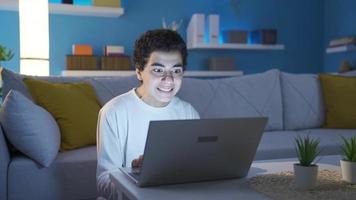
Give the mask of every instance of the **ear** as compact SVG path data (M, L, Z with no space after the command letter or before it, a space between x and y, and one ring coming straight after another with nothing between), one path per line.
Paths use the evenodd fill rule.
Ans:
M144 80L142 78L141 71L140 70L136 68L135 72L136 72L137 79L140 81Z

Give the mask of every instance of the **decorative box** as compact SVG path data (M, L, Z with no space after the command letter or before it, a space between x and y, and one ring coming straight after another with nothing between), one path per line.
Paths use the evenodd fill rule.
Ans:
M209 70L218 71L228 71L235 70L235 59L236 58L227 56L225 57L209 57Z
M128 56L102 56L101 59L101 69L104 70L131 70L131 66L130 57Z
M223 36L223 42L226 43L238 43L245 44L247 43L248 35L248 31L242 30L226 30L222 32Z
M62 3L67 4L73 4L73 0L62 0Z
M97 60L96 56L80 55L68 55L66 56L67 70L97 70Z
M251 42L255 44L276 44L277 42L277 30L275 29L259 29L251 32Z

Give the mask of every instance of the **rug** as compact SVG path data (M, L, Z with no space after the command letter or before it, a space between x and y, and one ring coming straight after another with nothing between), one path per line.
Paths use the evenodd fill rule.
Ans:
M319 170L317 183L316 187L310 190L306 190L298 189L295 184L294 179L294 175L292 171L283 172L276 174L270 174L257 176L252 178L248 180L248 184L255 190L275 200L335 200L356 200L356 185L352 185L345 182L341 180L341 171L330 170L322 169L324 170Z

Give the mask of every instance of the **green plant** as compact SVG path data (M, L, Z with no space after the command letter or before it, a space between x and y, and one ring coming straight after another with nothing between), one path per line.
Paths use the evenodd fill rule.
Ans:
M310 135L307 135L307 136L303 138L300 136L299 135L296 139L295 137L296 146L296 150L298 158L299 161L301 166L309 166L314 165L313 162L315 159L320 153L319 146L320 140L318 139L313 139L308 136Z
M4 61L8 61L12 59L14 55L14 53L9 49L8 51L7 48L1 45L0 46L0 65L1 67L1 62Z
M345 137L341 136L342 142L342 143L341 147L344 154L344 160L347 161L352 162L356 162L356 136L351 137L350 139L346 139Z

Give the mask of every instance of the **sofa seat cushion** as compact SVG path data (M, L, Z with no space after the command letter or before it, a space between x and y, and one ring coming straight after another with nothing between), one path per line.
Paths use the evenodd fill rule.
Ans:
M356 136L356 130L354 129L308 129L300 131L276 131L264 132L256 153L255 160L275 159L284 158L296 158L295 144L294 139L299 135L303 137L309 134L313 138L320 138L321 155L333 155L341 153L340 144L340 137L343 136L347 138L352 136Z
M199 113L201 118L217 118L240 117L259 117L261 116L268 117L268 122L265 130L283 130L282 103L279 70L269 70L267 72L237 77L208 80L187 78L183 81L181 90L178 94L179 97L193 105Z
M282 158L287 158L296 157L295 151L294 148L294 138L298 135L296 131L270 131L268 132L264 132L261 139L260 143L257 149L255 160L277 159Z
M305 132L310 132L311 137L316 137L320 138L321 142L321 146L322 150L321 154L323 155L327 155L342 154L341 147L340 149L341 141L341 136L346 137L344 138L349 138L353 136L356 136L356 130L354 129L327 129L321 128L319 129L313 129L305 130Z
M41 200L48 199L54 200L73 199L93 199L97 196L96 183L96 168L97 158L95 145L66 152L60 152L50 167L44 168L35 162L24 156L19 155L13 157L8 170L8 200L33 199Z

